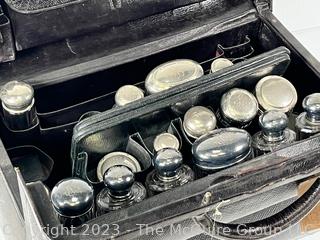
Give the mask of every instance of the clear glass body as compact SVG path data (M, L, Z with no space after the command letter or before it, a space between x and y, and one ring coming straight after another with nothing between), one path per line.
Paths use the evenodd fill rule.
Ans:
M96 200L97 216L99 216L108 212L124 208L132 205L135 203L140 202L146 198L146 190L144 186L140 183L136 181L133 185L129 194L125 196L113 196L110 192L108 188L105 188L97 195Z
M270 141L266 140L262 131L259 132L254 135L253 136L252 140L254 141L252 143L253 147L255 156L257 156L265 154L274 151L291 143L295 141L296 141L296 133L288 128L284 130L283 134L283 138L280 140L274 141Z
M318 133L320 133L320 122L310 122L306 117L306 112L302 113L296 118L295 129L296 127L297 138L298 140L302 140L314 135Z
M147 176L146 183L147 188L149 197L171 189L181 186L185 184L194 180L194 173L191 168L186 165L183 165L178 171L176 175L173 177L167 178L159 176L155 170L154 170Z

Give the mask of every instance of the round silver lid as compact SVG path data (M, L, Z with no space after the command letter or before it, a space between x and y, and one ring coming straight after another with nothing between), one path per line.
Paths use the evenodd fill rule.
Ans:
M133 85L125 85L118 89L115 96L115 102L117 106L123 106L127 104L143 98L144 98L144 91L139 88Z
M304 109L307 113L307 115L306 115L308 120L313 122L320 121L320 93L313 93L315 94L308 95L308 96L304 98L302 105Z
M147 77L145 81L145 87L149 94L157 93L171 88L178 85L198 78L204 75L204 71L200 64L192 60L183 59L176 60L170 61L160 65L151 71Z
M272 110L270 110L265 112L261 115L259 119L259 123L266 139L270 141L280 140L282 139L284 130L287 128L288 124L288 118L286 114L280 111Z
M205 107L201 106L196 106L191 108L185 113L183 123L183 127L186 134L190 137L196 139L205 134L215 129L217 124L217 120L215 114L209 109Z
M74 217L84 214L91 209L94 203L94 192L93 187L83 180L78 178L69 178L61 181L56 184L51 193L51 201L56 211L63 216Z
M10 81L3 86L0 93L0 96L3 104L6 108L14 110L22 110L26 108L32 104L33 102L34 94L34 90L32 86L26 83L19 81Z
M233 62L232 63L229 59L223 58L219 58L215 60L214 60L211 65L211 72L215 72L223 69L230 66L234 65Z
M171 148L167 148L159 151L157 153L154 159L154 166L156 170L156 171L160 176L167 177L171 177L175 176L178 170L179 170L183 163L183 159L182 155L178 150Z
M131 188L134 183L135 180L134 175L131 170L124 166L114 166L109 169L104 175L104 182L105 186L109 189L112 195L121 196L125 196L130 192Z
M154 148L155 151L157 152L162 149L167 148L173 148L177 150L179 150L180 146L180 143L176 136L172 134L168 133L161 133L163 134L159 134L155 139L153 144Z
M230 120L237 122L242 122L244 123L249 122L254 119L258 112L258 104L255 96L246 90L237 88L233 88L227 92L223 95L220 104L221 112L223 116Z
M271 76L267 76L260 80L256 86L256 96L259 103L264 110L278 110L286 113L292 110L296 104L298 99L296 90L294 86L286 79L282 77L273 75Z
M103 177L106 171L112 167L117 166L124 166L128 168L134 173L142 171L139 161L133 156L127 153L123 152L113 152L104 156L100 161L97 168L97 177L100 182L104 181L103 180Z

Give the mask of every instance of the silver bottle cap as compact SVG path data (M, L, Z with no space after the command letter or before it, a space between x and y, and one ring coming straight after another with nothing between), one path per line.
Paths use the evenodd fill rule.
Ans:
M297 103L298 96L297 98L297 92L294 86L286 79L282 77L273 75L271 76L267 76L260 80L256 86L256 96L259 103L263 110L278 110L286 113L291 111Z
M203 170L207 170L211 171L225 168L231 166L235 164L252 158L252 140L250 134L246 131L241 129L233 128L224 128L215 130L201 137L195 141L192 147L193 160L195 165L199 168Z
M125 85L118 89L118 90L115 95L115 102L117 106L123 106L127 104L143 98L144 98L144 91L139 88L133 85Z
M274 142L283 140L285 136L283 134L288 125L288 118L286 114L280 111L272 110L264 112L259 119L259 123L263 133L263 137L268 141L270 142Z
M205 134L215 129L217 124L217 120L215 114L209 109L205 107L200 106L196 106L189 109L184 116L183 125L184 130L187 135L192 138L196 139Z
M211 65L211 72L215 72L231 66L234 65L233 62L232 63L229 59L223 58L219 58L215 60L214 60Z
M114 166L109 169L104 175L104 183L105 185L109 190L112 196L124 197L129 195L131 190L131 189L135 181L134 175L132 171L128 168L124 166Z
M258 104L255 96L246 90L237 88L233 88L227 92L223 95L220 103L221 113L223 117L229 120L240 123L248 123L254 119L258 112Z
M192 60L183 59L176 60L170 61L160 65L151 71L147 77L145 81L145 87L149 94L154 94L166 90L183 83L199 78L204 75L204 71L200 64Z
M178 150L171 148L167 148L159 151L157 153L154 159L154 166L159 177L169 178L174 177L177 173L177 172L181 167L183 163L183 159L182 155Z
M34 91L32 86L26 83L18 81L10 81L3 86L1 90L1 94L2 106L10 111L22 111L29 107L31 105L33 105L34 99Z
M155 139L153 144L154 148L155 151L157 152L162 149L167 148L173 148L177 150L179 150L180 146L180 143L176 136L172 134L168 133L161 133L163 134L159 134Z
M136 158L129 154L124 152L113 152L104 156L100 161L97 168L97 177L100 182L102 182L103 181L105 172L112 167L117 166L123 166L127 167L134 173L139 172L141 171L141 167L139 162Z
M306 112L306 118L311 122L319 122L320 120L320 93L316 93L309 95L306 97L304 99L302 104L304 109Z
M52 191L51 196L51 201L56 211L63 216L71 217L75 217L80 216L92 209L94 202L94 191L92 187L85 181L81 179L77 178L69 178L63 180L56 184Z

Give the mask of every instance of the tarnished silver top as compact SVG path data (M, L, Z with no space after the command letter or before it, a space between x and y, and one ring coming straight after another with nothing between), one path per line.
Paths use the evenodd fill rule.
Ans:
M100 182L104 181L103 180L103 177L106 171L112 167L117 166L124 166L128 168L134 173L139 172L141 171L141 167L139 161L133 156L127 153L123 152L113 152L104 156L100 161L97 168L97 177Z
M247 131L235 128L224 128L215 130L201 137L195 141L192 147L193 160L195 165L204 170L216 170L228 167L251 158L252 156L252 140L250 135Z
M200 64L192 60L186 59L180 59L176 60L170 61L160 65L151 71L147 77L145 81L145 87L149 94L157 93L171 88L178 85L189 81L194 80L204 75L204 71Z
M0 95L0 97L2 101L2 105L7 108L11 110L23 110L33 104L34 96L34 90L32 86L24 82L18 81L11 81L7 83L1 88Z
M94 192L93 187L83 180L78 178L69 178L61 181L56 184L51 193L51 201L56 211L63 216L74 217L84 214L91 209L94 203Z
M144 98L144 91L139 88L133 85L125 85L118 89L118 90L115 95L115 102L117 106L123 106L127 104L143 98Z
M252 121L258 113L258 104L256 99L253 94L246 90L238 88L233 88L224 94L221 99L220 106L221 110L221 114L227 119L237 122L242 123L246 123Z
M313 93L315 94L308 95L308 96L304 98L302 105L307 114L306 115L307 119L312 122L319 122L320 120L320 93Z
M160 176L167 177L171 177L175 176L177 172L182 165L183 163L183 159L182 155L178 150L171 148L167 148L159 151L157 153L154 159L154 166L156 170L156 171Z
M215 72L223 69L230 66L234 65L233 62L228 59L224 58L217 58L219 59L214 60L211 65L211 72Z
M267 76L260 80L256 86L256 96L259 103L263 110L276 110L284 112L289 112L293 109L297 102L298 97L297 92L294 86L286 79L279 76L273 75L271 76Z
M167 148L173 148L177 150L179 150L180 146L180 143L176 136L172 134L168 133L160 133L155 139L153 145L156 152L162 149Z
M209 109L205 107L201 106L196 106L191 108L185 113L183 123L183 127L186 134L190 137L196 139L205 134L215 129L217 124L217 120L215 114Z

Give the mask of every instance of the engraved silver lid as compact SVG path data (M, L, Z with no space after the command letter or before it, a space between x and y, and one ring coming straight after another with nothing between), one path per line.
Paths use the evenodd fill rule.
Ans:
M263 78L257 83L255 91L256 91L256 96L259 103L263 110L278 110L286 113L291 111L297 103L298 96L297 98L297 92L294 86L286 79L279 76L274 75L268 76Z
M157 173L160 177L166 178L170 178L175 176L182 165L183 163L183 159L182 155L178 150L171 148L167 148L159 151L157 153L154 159L154 166Z
M56 211L60 214L64 216L71 217L76 217L84 214L91 209L94 203L94 192L93 187L83 180L78 178L69 178L61 181L56 184L51 193L51 201Z
M258 104L255 96L246 90L237 88L233 88L224 94L221 99L220 105L221 113L223 117L234 122L245 123L252 121L258 113Z
M215 72L223 69L230 66L234 65L233 62L228 59L224 58L217 58L219 59L214 60L211 65L211 72Z
M172 134L168 133L162 133L157 136L156 137L153 144L154 148L154 149L156 152L162 149L167 148L173 148L177 150L179 150L180 146L180 143L176 136Z
M124 166L128 168L134 173L139 172L141 171L141 167L139 161L133 156L127 153L123 152L113 152L104 156L100 161L97 168L97 177L100 182L102 182L104 177L103 177L106 171L112 167L117 166Z
M308 95L308 96L304 98L302 105L303 107L306 112L306 118L311 122L319 122L320 120L320 93L313 93L315 94Z
M134 175L132 171L128 168L124 166L114 166L109 169L104 175L104 183L105 185L109 190L113 197L114 196L120 196L124 197L130 194L131 189L135 181Z
M32 86L24 82L18 81L11 81L7 83L1 88L0 95L2 102L2 106L6 109L10 111L10 110L17 111L21 111L33 105L34 101L34 90Z
M259 123L263 133L263 136L267 141L272 142L279 141L283 140L284 136L283 134L288 125L288 118L286 114L280 111L272 110L270 110L265 112L261 115L259 119Z
M196 106L191 108L185 113L183 123L183 127L186 134L190 137L196 139L205 134L215 129L217 124L217 120L215 114L209 109L205 107L201 106Z
M195 141L192 147L193 161L196 166L201 169L206 170L216 170L224 168L229 167L235 164L252 158L252 140L250 134L244 130L235 128L225 128L221 129L217 129L201 137Z
M123 106L127 104L143 98L144 98L144 91L139 88L133 85L125 85L118 89L118 90L115 95L115 102L117 106Z
M200 64L192 60L186 59L180 59L176 60L170 61L160 65L151 71L147 77L145 81L145 87L149 94L157 93L171 88L178 85L189 81L194 80L204 75L204 71Z

